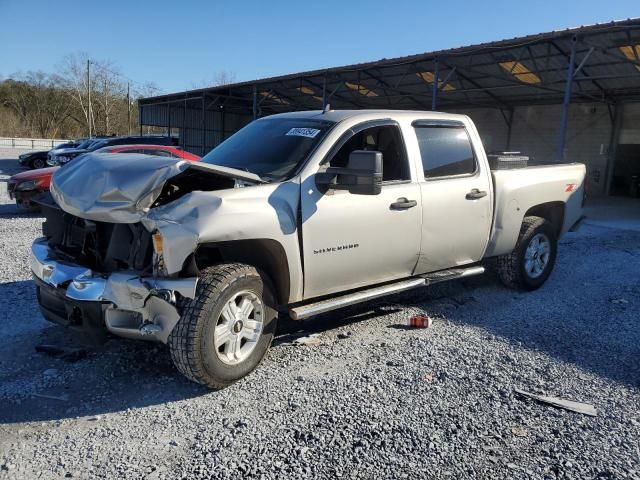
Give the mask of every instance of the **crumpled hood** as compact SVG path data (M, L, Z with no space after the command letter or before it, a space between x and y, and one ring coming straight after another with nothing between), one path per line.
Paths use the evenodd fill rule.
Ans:
M189 168L189 163L183 160L166 157L156 157L140 154L124 154L116 155L107 153L97 154L88 153L64 168L59 169L53 176L50 189L52 195L57 204L65 211L79 217L95 221L126 223L134 223L138 222L160 194L164 183L170 178Z
M76 216L90 220L114 223L136 223L142 220L161 193L164 185L168 180L190 168L215 174L219 176L255 183L262 183L261 179L256 175L231 168L172 158L134 154L89 153L75 160L55 173L52 179L50 190L54 199L61 209Z

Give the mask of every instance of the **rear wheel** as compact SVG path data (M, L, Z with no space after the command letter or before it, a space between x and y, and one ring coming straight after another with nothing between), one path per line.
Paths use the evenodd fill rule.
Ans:
M270 345L276 328L276 311L272 309L273 294L254 267L242 264L220 264L204 271L198 284L196 298L185 302L182 311L182 316L169 338L169 346L173 362L180 372L193 381L218 389L227 386L248 374L259 365Z
M508 287L529 290L535 290L544 284L553 269L557 253L557 239L556 230L550 222L540 217L530 216L523 220L519 237L515 249L508 255L497 257L496 262L496 268L499 279Z
M32 168L35 169L40 169L45 167L46 165L45 160L41 158L37 158L32 161Z

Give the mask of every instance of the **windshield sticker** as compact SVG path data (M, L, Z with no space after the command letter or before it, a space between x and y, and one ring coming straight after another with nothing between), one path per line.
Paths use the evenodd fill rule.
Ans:
M298 136L310 138L314 138L320 133L320 129L308 128L292 128L284 135L289 136Z

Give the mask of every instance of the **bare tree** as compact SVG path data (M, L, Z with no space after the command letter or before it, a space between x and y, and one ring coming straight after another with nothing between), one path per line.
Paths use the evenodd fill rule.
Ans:
M77 54L69 54L63 60L62 66L60 70L61 78L63 78L63 86L71 99L79 108L84 118L84 122L89 132L93 123L93 119L90 115L89 96L88 91L91 86L87 77L87 62L90 61L88 56L85 52ZM82 123L81 118L75 118L78 123Z
M32 136L39 136L47 138L58 136L62 124L69 114L69 106L64 96L60 95L60 79L55 75L50 75L39 71L16 75L14 79L3 82L0 97L2 104L15 114L29 130Z
M224 70L216 72L208 79L204 79L199 82L191 82L191 88L196 89L211 87L228 85L236 82L236 73Z
M108 135L112 133L114 125L113 118L117 113L117 109L121 106L122 100L126 95L126 83L113 65L108 62L96 62L94 72L96 89L95 102L98 106L95 117L98 119L98 125L102 127L97 129L103 131L103 133Z

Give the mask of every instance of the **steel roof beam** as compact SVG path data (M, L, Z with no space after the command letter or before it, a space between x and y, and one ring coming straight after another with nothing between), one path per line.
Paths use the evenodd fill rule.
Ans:
M585 69L584 71L584 65L594 50L594 47L591 46L589 50L587 51L586 55L578 68L575 73L579 73L581 69L584 75L589 78L590 76ZM550 45L560 53L565 56L565 58L569 59L569 55L564 52L561 47L557 45L555 41L550 41ZM598 82L594 81L593 84L602 92L603 98L607 99L606 98L606 90Z

